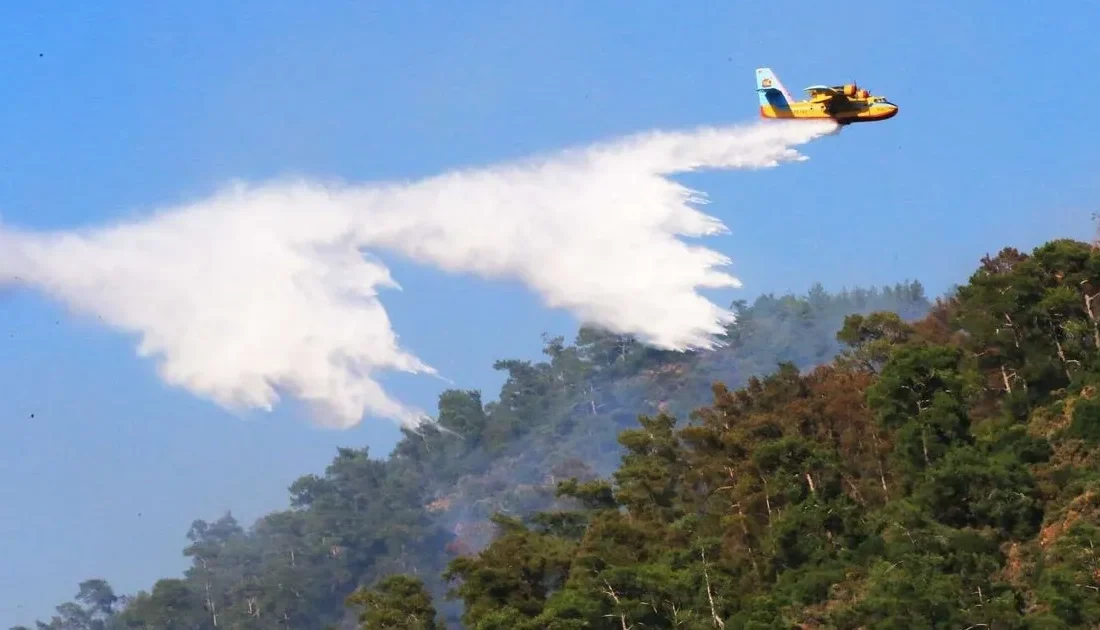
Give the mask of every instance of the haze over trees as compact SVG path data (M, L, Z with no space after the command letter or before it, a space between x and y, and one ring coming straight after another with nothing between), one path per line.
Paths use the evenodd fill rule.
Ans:
M547 338L544 361L502 360L494 366L509 375L495 402L474 391L447 391L439 397L439 422L452 432L407 433L388 459L375 459L363 448L340 449L324 474L303 476L290 487L290 506L246 527L229 514L191 524L184 553L193 561L184 576L164 577L134 596L120 596L102 579L91 579L38 630L384 629L570 630L574 629L981 628L988 630L1090 628L1100 624L1100 479L1096 446L1100 441L1100 253L1086 243L1057 239L1026 254L1010 248L983 259L968 280L949 296L930 302L919 283L830 294L818 286L804 296L767 296L739 305L724 349L684 354L653 351L628 338L583 328L573 343Z

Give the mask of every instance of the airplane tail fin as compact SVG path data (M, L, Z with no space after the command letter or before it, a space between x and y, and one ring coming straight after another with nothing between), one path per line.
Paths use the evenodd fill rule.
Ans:
M784 110L789 109L789 105L793 100L790 94L780 81L776 74L769 68L757 68L756 73L756 86L761 107L769 106L777 110Z

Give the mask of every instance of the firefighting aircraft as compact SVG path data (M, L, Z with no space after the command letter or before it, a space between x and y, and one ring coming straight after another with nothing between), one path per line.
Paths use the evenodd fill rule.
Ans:
M801 101L795 101L770 68L758 68L755 73L761 114L762 118L813 120L832 119L840 125L862 122L871 122L889 119L897 114L898 107L881 96L874 96L854 83L837 86L814 85L804 89L811 98Z

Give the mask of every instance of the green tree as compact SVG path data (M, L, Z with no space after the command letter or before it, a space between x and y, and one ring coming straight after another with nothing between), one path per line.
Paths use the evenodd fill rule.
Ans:
M392 575L381 580L371 589L359 588L346 599L347 605L365 608L359 617L361 630L442 630L443 626L437 623L437 613L430 596L421 580L407 575Z

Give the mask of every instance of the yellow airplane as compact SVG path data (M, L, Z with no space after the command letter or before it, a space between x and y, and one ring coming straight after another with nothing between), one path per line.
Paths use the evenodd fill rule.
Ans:
M890 119L898 113L898 107L881 96L874 96L854 83L837 86L814 85L804 89L810 96L809 100L795 101L770 68L757 68L756 78L761 117L776 119L800 119L813 120L834 119L840 126L858 122L870 122Z

